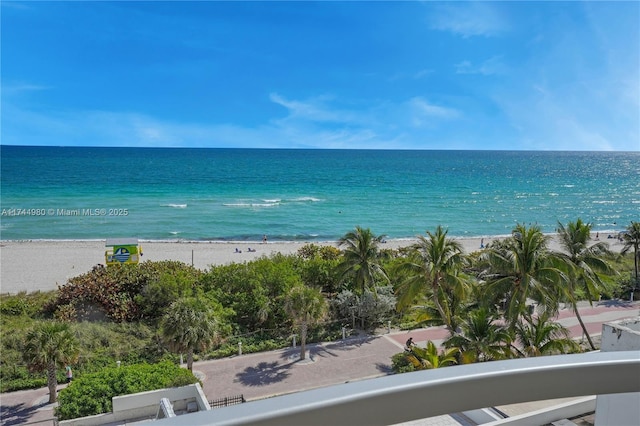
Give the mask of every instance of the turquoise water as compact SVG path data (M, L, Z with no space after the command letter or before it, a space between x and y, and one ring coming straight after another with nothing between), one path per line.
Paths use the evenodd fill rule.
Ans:
M443 224L452 236L508 235L516 223L537 224L546 232L554 232L558 221L564 223L580 218L593 224L595 230L617 230L640 218L640 152L597 152L411 151L210 149L101 148L1 146L1 239L101 239L118 236L132 236L147 240L260 240L265 233L272 240L310 241L335 240L358 225L391 238L410 238Z

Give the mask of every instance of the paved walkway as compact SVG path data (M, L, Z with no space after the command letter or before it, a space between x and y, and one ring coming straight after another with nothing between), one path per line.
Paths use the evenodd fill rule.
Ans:
M203 381L203 389L209 400L242 394L248 400L257 399L352 381L385 375L391 371L391 356L403 350L405 342L410 336L422 347L428 339L438 343L447 336L442 326L409 331L393 331L389 334L349 338L343 341L308 345L308 360L299 361L299 347L194 363L194 371ZM41 425L53 423L53 405L48 404L48 389L41 389L0 394L0 426L33 424ZM603 302L592 306L581 306L580 310L583 320L593 334L599 334L603 323L615 320L640 316L640 302ZM572 312L564 308L559 315L559 321L569 329L574 337L580 337L583 333Z

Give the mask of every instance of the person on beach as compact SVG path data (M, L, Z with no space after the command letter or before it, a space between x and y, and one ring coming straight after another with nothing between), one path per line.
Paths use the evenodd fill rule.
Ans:
M263 236L262 242L265 244L267 243L267 238L266 234L264 235Z
M71 382L73 378L73 374L72 370L70 366L66 366L66 383L70 383Z

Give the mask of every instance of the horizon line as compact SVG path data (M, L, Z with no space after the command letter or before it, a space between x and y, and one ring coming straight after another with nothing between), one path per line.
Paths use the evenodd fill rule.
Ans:
M164 149L168 150L177 149L208 149L231 150L279 150L302 151L444 151L475 152L547 152L570 153L640 153L640 149L636 150L569 150L565 149L561 150L547 149L499 149L495 148L487 149L477 148L471 149L447 148L332 148L310 147L221 147L212 146L210 147L196 146L192 147L186 146L139 146L117 145L113 146L95 145L46 145L8 144L0 143L0 148L4 147L43 148L83 148L126 149Z

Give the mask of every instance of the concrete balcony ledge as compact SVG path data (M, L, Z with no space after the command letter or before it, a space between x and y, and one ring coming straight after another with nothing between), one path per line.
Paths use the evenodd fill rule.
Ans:
M487 407L547 399L633 392L640 392L640 350L614 352L599 352L497 361L450 367L389 376L331 386L189 415L188 424L193 426L216 425L343 425L386 425ZM176 418L158 420L158 425L184 425L186 419Z

